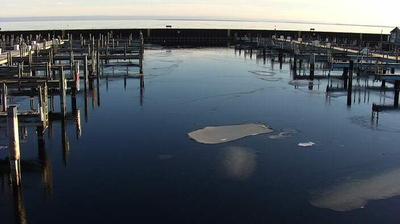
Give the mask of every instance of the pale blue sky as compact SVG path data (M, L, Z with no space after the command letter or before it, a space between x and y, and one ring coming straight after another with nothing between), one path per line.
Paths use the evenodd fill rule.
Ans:
M250 1L240 0L194 0L190 1L186 0L0 0L0 17L19 17L42 16L94 16L98 15L113 16L141 16L164 17L202 17L226 19L286 20L297 21L340 23L363 24L390 25L398 25L400 22L400 0L383 0L379 1L361 0L254 0Z

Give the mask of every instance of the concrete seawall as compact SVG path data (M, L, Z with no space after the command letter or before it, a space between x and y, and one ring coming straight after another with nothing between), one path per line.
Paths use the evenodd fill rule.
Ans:
M188 29L164 28L162 29L104 29L82 30L78 29L72 30L47 30L25 31L0 31L0 35L9 35L22 36L36 35L40 34L44 37L53 36L57 37L58 36L65 37L69 34L76 36L82 35L87 38L90 35L95 35L104 34L111 31L117 36L126 37L130 35L139 36L139 33L142 32L146 43L166 45L197 46L225 46L229 43L234 43L235 37L247 37L251 38L260 37L284 36L285 38L290 37L293 39L302 38L306 40L312 39L326 41L324 40L335 41L338 43L351 43L358 42L367 43L371 46L377 45L382 39L387 41L388 35L374 34L347 33L337 32L324 32L308 31L304 32L294 31L265 30L219 29Z

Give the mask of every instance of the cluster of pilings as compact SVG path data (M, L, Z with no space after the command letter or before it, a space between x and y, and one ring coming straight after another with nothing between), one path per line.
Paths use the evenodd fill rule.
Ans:
M123 77L126 83L127 78L140 79L141 103L143 94L144 84L143 64L144 56L144 44L143 35L136 36L130 35L126 37L119 36L115 38L112 32L80 35L75 37L71 34L64 34L68 39L48 35L45 39L42 35L23 35L19 36L9 35L2 35L0 39L0 45L2 49L0 56L0 79L1 99L0 120L7 124L10 176L11 183L17 196L21 190L21 167L20 134L19 127L32 126L36 127L37 136L40 148L44 148L44 133L51 131L53 121L61 121L63 131L62 136L64 161L66 165L69 152L68 140L66 131L66 122L73 119L77 124L76 132L78 138L81 132L80 123L80 111L77 105L77 97L83 89L85 109L85 120L87 120L89 92L93 97L93 104L100 106L100 80L104 78L108 81L109 75L103 73L104 68L111 67L127 67L127 73L121 76L114 75L114 77ZM29 108L24 108L24 105L15 104L15 100L21 98L29 98ZM137 68L137 72L129 74L129 68ZM69 97L72 103L66 103ZM59 109L54 105L59 102ZM59 97L58 102L54 97Z
M368 53L364 53L360 51L335 47L331 44L318 44L309 42L297 41L273 38L258 38L253 41L242 42L235 46L235 52L247 56L254 57L266 61L269 57L272 62L278 61L282 70L282 63L289 62L290 64L292 79L303 79L313 81L313 80L328 79L328 84L326 90L327 94L334 92L347 92L347 102L348 106L352 106L353 78L369 80L370 78L375 82L381 82L380 88L365 86L369 90L385 92L392 91L394 95L393 105L381 105L373 104L372 108L373 114L385 110L395 110L399 109L400 74L396 73L396 69L400 69L400 63L398 63L398 57L379 54ZM342 87L333 87L331 80L338 80L343 83ZM341 75L332 75L333 71L343 71ZM321 69L323 74L318 74Z

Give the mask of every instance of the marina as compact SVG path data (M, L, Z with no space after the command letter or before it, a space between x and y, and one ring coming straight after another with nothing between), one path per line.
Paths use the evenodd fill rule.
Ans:
M107 15L82 19L36 17L31 21L16 17L0 21L0 56L0 223L13 224L44 223L238 223L344 223L397 223L398 217L396 209L400 204L399 163L400 103L400 29L383 26L317 22L313 23L287 21L272 27L273 22L222 20L219 27L210 20L193 19L179 23L179 19L161 20L163 25L140 28L140 24L148 21L122 17L102 21ZM119 4L99 3L113 11ZM60 2L66 9L71 4Z

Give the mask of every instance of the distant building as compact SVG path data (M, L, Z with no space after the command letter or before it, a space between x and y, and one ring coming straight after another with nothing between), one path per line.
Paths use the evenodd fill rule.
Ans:
M390 36L390 43L397 45L400 45L400 30L397 26L395 29L391 31Z

